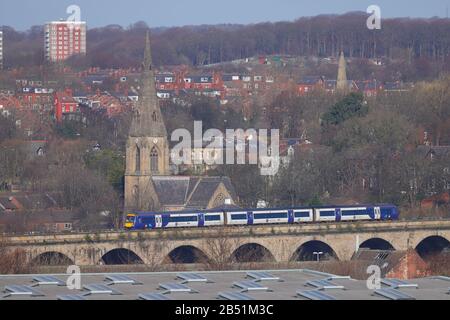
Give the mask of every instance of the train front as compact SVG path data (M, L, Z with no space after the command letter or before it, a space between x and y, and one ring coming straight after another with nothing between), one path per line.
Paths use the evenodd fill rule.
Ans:
M125 229L130 230L134 229L135 227L136 219L137 215L132 213L128 213L130 214L127 214L126 219L124 225Z

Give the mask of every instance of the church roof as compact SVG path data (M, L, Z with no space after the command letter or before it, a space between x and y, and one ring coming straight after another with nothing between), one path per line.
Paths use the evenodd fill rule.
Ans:
M234 198L234 189L229 178L227 177L205 177L200 179L197 184L192 193L188 204L186 204L190 207L203 207L203 203L208 203L216 190L220 183L223 183L225 187L232 195Z
M190 177L178 177L160 176L156 176L152 178L157 195L159 200L162 205L183 205L186 203L187 193L190 183Z
M227 177L200 177L178 176L156 176L152 178L157 195L162 206L182 206L186 208L193 208L206 209L215 192L221 183L222 183L231 195L233 199L236 199L236 194L229 178Z

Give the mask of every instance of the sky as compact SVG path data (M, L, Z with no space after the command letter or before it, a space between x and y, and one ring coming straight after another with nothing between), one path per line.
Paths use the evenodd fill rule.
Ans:
M303 16L312 16L320 14L340 14L352 11L365 11L369 5L378 5L381 9L381 18L402 17L446 17L450 4L450 0L119 0L0 0L0 25L7 25L23 31L34 25L41 25L48 21L65 19L70 15L66 13L67 7L74 4L79 6L81 10L81 19L87 22L89 28L101 27L111 24L118 24L125 27L137 21L144 21L151 27L165 27L191 25L229 23L245 24L272 21L291 21Z

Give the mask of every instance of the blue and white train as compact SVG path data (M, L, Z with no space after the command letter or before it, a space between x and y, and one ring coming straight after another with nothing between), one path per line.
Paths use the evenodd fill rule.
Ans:
M380 205L324 206L307 207L248 209L227 209L205 210L198 210L171 212L142 212L138 211L127 213L126 220L124 226L127 230L141 230L150 229L173 228L208 227L230 225L290 224L310 223L319 222L364 221L374 221L399 220L399 210L395 205L385 204Z

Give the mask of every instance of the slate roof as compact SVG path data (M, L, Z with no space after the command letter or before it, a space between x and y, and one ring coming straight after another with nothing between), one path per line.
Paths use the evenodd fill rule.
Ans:
M191 208L206 209L214 193L222 182L234 200L236 200L236 194L234 188L231 183L231 180L227 177L211 177L169 176L156 176L152 178L157 195L162 206L182 206L186 208Z
M189 177L153 177L153 181L155 188L156 193L158 194L159 201L164 205L184 205L186 201L187 188L189 188L190 181Z
M416 150L418 153L423 155L423 157L427 157L431 155L438 157L450 157L450 146L432 146L420 145L422 146L418 146Z
M57 194L40 193L33 194L17 193L5 193L0 195L0 211L5 210L31 210L44 209L55 208L59 207L58 203L60 199Z
M298 84L309 85L315 85L322 81L324 81L324 78L321 76L304 76L298 83Z

